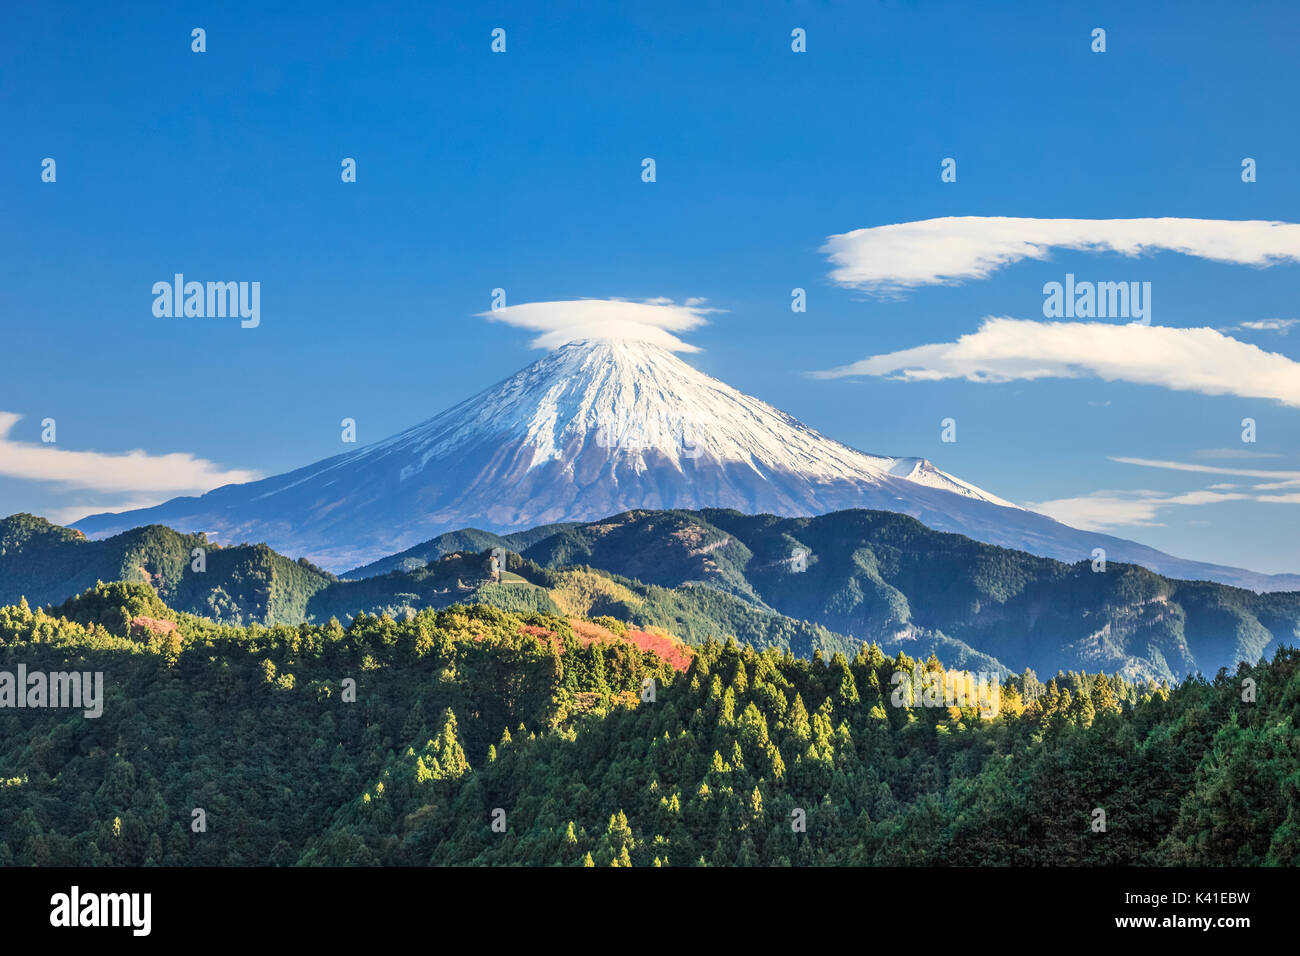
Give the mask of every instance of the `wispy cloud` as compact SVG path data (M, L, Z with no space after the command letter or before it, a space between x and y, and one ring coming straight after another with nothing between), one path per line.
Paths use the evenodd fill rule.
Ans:
M19 414L0 411L0 476L55 484L67 489L87 490L102 493L126 493L152 504L180 494L204 492L225 484L253 481L263 477L257 470L227 469L187 453L153 455L139 449L116 454L64 449L55 444L14 441L8 437L13 427L23 417Z
M1228 501L1251 500L1252 495L1235 492L1201 490L1178 494L1171 494L1150 490L1117 491L1103 490L1080 496L1032 503L1026 503L1025 507L1082 530L1099 531L1119 527L1159 526L1161 512L1173 507L1216 504Z
M1236 476L1269 480L1252 485L1255 492L1284 490L1292 488L1300 488L1300 471L1232 468L1162 460L1112 456L1111 460L1127 464L1185 472ZM1300 501L1300 495L1287 494L1282 496L1270 495L1256 495L1256 501L1287 502Z
M1025 259L1046 260L1054 248L1137 255L1165 250L1220 262L1266 267L1282 261L1300 261L1300 223L1164 218L1089 220L998 217L948 217L858 229L829 237L822 249L834 266L830 276L835 283L876 294L891 295L925 285L952 284L971 279L983 279L1002 268Z
M1250 331L1272 331L1282 335L1287 335L1290 329L1297 324L1300 320L1292 318L1285 319L1279 318L1270 318L1268 319L1243 321L1235 325L1221 328L1220 331L1229 332L1245 330Z
M1111 461L1146 467L1186 472L1270 479L1290 483L1300 483L1300 471L1282 470L1248 469L1135 457L1109 456ZM1271 487L1265 485L1256 487Z
M1208 394L1270 399L1300 408L1300 364L1281 354L1268 352L1208 328L1185 329L1134 324L1040 322L990 316L975 333L960 336L955 342L932 344L870 357L846 366L813 373L819 379L856 375L885 376L907 381L934 381L957 378L978 382L1094 377L1110 381L1124 381Z
M1207 488L1178 493L1149 490L1102 490L1078 496L1024 504L1028 508L1084 530L1098 531L1120 527L1160 526L1162 514L1169 509L1181 506L1209 505L1232 501L1247 501L1277 504L1300 504L1300 492L1287 490L1300 487L1300 471L1246 469L1164 460L1117 456L1110 456L1111 461L1138 466L1186 473L1224 475L1271 480L1257 484L1215 483Z
M543 333L532 341L533 347L551 349L572 341L587 339L600 340L645 341L674 351L695 352L697 348L682 340L675 334L692 330L707 323L706 314L722 310L703 308L704 299L688 299L680 305L665 297L638 302L616 299L586 299L524 303L478 314L479 317Z
M96 502L81 501L77 503L55 507L42 511L41 516L58 525L70 525L90 515L106 512L122 512L152 507L175 496L156 495L144 497L108 495L110 496L96 496Z

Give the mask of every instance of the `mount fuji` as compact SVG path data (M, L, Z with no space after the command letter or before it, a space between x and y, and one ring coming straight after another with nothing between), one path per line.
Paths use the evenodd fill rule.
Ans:
M1180 559L1121 538L1081 531L1015 505L934 467L927 459L867 455L821 434L781 411L700 372L657 343L592 338L568 342L502 382L395 436L278 476L175 499L151 508L85 517L73 526L95 538L158 522L183 531L202 530L222 543L257 540L339 572L400 551L447 531L471 527L503 533L558 522L588 521L630 510L717 507L795 517L862 508L906 513L939 530L1070 562L1089 559L1094 548L1105 548L1107 560L1137 563L1164 575L1220 581L1259 590L1298 589L1300 576L1263 574Z

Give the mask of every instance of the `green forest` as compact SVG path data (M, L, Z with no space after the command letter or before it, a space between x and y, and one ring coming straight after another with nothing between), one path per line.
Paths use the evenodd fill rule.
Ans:
M786 649L707 639L692 647L609 616L595 619L476 605L294 625L227 625L175 611L146 583L94 584L57 607L34 609L25 601L0 609L0 670L103 672L105 699L98 719L74 709L0 709L0 865L449 865L616 866L1297 864L1300 860L1300 652L1282 647L1267 660L1175 684L1094 673L1021 674L1003 679L995 717L970 704L914 699L896 674L946 675L939 659L886 654L876 643L801 660Z

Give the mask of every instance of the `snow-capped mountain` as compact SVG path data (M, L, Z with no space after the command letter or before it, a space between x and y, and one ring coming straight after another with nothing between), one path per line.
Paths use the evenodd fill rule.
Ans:
M135 511L90 516L74 526L95 537L150 523L210 532L218 542L259 541L337 571L353 567L465 526L505 532L561 521L587 521L634 509L725 507L751 513L810 516L854 507L909 513L934 528L1069 561L1087 559L1095 547L1104 547L1110 561L1133 561L1174 576L1207 578L1264 589L1298 586L1264 575L1184 561L1118 538L1083 532L1030 512L944 472L924 459L868 455L820 434L792 417L691 367L666 348L644 342L586 340L567 343L492 388L397 435L285 474Z

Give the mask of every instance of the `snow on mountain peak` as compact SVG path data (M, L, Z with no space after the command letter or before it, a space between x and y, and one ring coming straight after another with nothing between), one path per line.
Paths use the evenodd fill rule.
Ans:
M1016 506L944 473L923 459L868 455L826 437L783 412L693 368L664 347L643 340L599 339L568 342L514 375L441 414L383 442L359 450L348 457L403 452L402 480L415 477L432 462L453 454L460 445L493 436L496 442L517 441L529 450L529 470L550 462L572 461L587 452L607 459L614 471L623 466L639 475L660 464L682 472L703 462L743 464L763 480L777 473L797 474L817 481L857 480L877 483L885 474L1007 507Z
M261 481L221 487L198 498L179 498L144 511L92 516L77 524L88 533L107 533L150 522L210 530L231 539L258 540L334 569L361 565L447 531L468 527L509 532L554 522L593 520L635 509L721 507L753 514L809 515L849 508L874 508L911 514L934 527L965 531L1001 542L1041 542L1043 519L943 472L924 459L869 455L833 440L777 409L695 369L659 342L603 334L564 342L525 368L450 409L384 440Z

